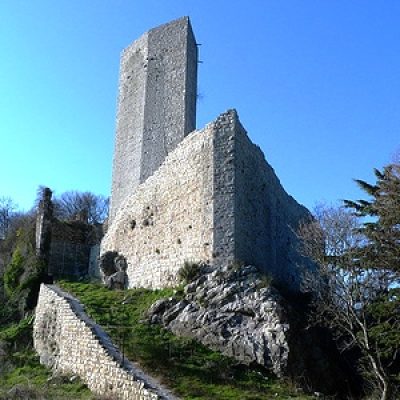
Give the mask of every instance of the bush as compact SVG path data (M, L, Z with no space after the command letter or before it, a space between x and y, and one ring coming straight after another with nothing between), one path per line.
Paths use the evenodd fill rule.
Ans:
M4 276L4 286L7 297L11 297L17 289L19 285L20 278L24 271L24 258L22 255L21 250L17 247L12 256L11 262L6 266Z
M45 269L44 261L37 257L32 247L29 244L24 243L17 245L12 255L11 262L6 266L3 279L6 298L6 303L5 308L15 309L22 317L28 311L33 309L36 305L38 295L40 287L40 283L44 281ZM2 313L0 311L0 318Z
M178 272L178 276L180 280L186 283L189 283L193 281L199 277L200 273L200 263L185 261L183 267L180 268Z
M241 270L244 265L245 267L245 263L243 261L239 260L234 260L229 266L230 269L235 272Z

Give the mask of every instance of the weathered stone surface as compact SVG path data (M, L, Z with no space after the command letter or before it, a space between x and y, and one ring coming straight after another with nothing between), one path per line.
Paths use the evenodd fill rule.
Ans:
M110 220L114 219L115 214L125 197L133 192L136 186L148 178L162 163L167 154L190 132L195 129L196 115L197 71L197 45L187 16L150 30L123 51L121 57L115 150L113 165L113 173Z
M104 253L100 256L99 263L99 267L102 274L107 277L111 275L116 272L115 260L118 255L118 252L114 251L109 251Z
M186 260L201 261L216 265L226 265L237 260L262 268L291 291L299 291L301 284L300 264L306 264L296 251L297 241L294 232L300 220L310 217L308 211L285 192L271 167L266 161L261 150L250 141L234 109L230 110L199 131L195 131L197 79L197 48L189 20L185 17L153 29L146 33L123 52L121 62L110 216L110 227L101 245L101 252L117 251L128 259L128 286L157 288L177 285L177 272Z
M36 254L46 263L48 275L54 278L64 277L68 276L77 278L86 276L89 272L94 276L98 275L97 258L99 251L100 242L103 235L103 228L101 224L92 225L87 223L87 213L83 212L79 213L76 220L62 221L53 216L53 211L54 205L51 199L52 193L49 188L45 188L42 193L42 197L38 206L36 220Z
M231 266L213 270L206 267L202 267L202 276L184 287L185 297L180 300L172 298L157 301L148 312L148 320L152 323L160 323L175 334L194 338L210 348L232 357L245 364L257 363L270 369L278 375L282 375L286 369L289 351L287 336L289 325L285 316L283 305L283 300L277 291L270 286L266 277L260 274L257 268L253 266Z
M35 233L36 247L36 253L39 257L48 262L49 252L51 241L51 223L53 216L53 205L51 200L52 196L52 191L48 188L44 188L41 194L41 198L39 202L38 207L36 218L36 229Z
M215 265L227 265L237 260L259 267L270 274L286 288L295 292L300 290L302 269L307 263L297 252L297 239L294 233L299 221L310 216L307 210L285 192L273 170L266 161L260 149L250 141L234 109L221 115L202 130L191 133L170 153L157 171L138 187L134 193L126 198L116 214L101 244L101 252L116 251L126 257L128 264L128 287L144 287L157 288L176 285L178 281L177 273L187 260L202 261Z
M121 290L126 288L127 280L127 276L126 272L127 268L127 263L126 258L116 252L106 252L100 257L100 261L99 263L102 277L105 284L108 288L113 289L119 289Z
M81 304L74 298L53 285L42 285L40 291L35 317L34 328L34 346L40 357L41 363L53 368L56 373L79 376L82 380L94 393L115 399L134 400L161 400L176 399L171 393L146 374L136 365L123 358L120 352L112 343L108 335L86 315Z

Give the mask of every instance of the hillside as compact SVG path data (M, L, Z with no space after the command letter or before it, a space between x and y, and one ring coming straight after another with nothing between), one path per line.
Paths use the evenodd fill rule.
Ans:
M313 397L304 395L288 382L276 378L261 368L247 368L230 359L210 350L192 340L176 337L160 327L141 322L145 312L155 300L172 295L172 290L153 291L145 290L111 291L98 284L61 281L60 286L78 297L84 305L89 315L103 326L127 357L133 361L137 361L147 371L169 387L183 399L237 399L250 400L274 398L283 399L312 399ZM75 379L52 378L51 372L39 364L38 359L32 348L32 317L21 320L18 324L2 328L0 332L4 361L1 373L0 399L24 398L41 399L91 399L95 398L84 386Z

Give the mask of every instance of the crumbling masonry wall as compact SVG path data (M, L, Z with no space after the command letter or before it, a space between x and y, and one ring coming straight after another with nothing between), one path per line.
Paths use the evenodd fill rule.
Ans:
M235 224L235 249L236 259L256 266L271 276L282 286L296 291L300 289L303 277L302 270L316 267L308 259L301 257L298 251L298 240L295 233L298 227L299 222L309 219L311 215L307 209L286 193L273 169L267 162L263 153L260 148L251 142L244 128L238 123L235 129L235 198L234 202Z
M35 348L39 355L41 363L52 368L58 373L70 375L78 375L89 388L94 393L115 399L140 400L175 399L172 395L153 381L150 377L123 357L102 329L87 317L80 303L74 298L55 286L42 284L36 310L33 335Z
M74 278L87 276L89 272L90 255L94 247L99 244L103 235L103 229L101 224L93 225L80 221L63 221L53 218L51 221L51 241L48 259L48 273L55 278L66 277L72 277Z
M271 275L290 290L299 291L303 260L296 251L297 241L293 231L300 220L309 217L308 211L285 192L273 170L266 161L260 149L251 143L234 110L223 114L214 122L188 136L169 154L160 168L136 189L134 194L128 197L119 210L102 243L102 252L117 251L126 258L128 265L128 286L156 288L178 284L178 271L186 261L202 261L221 266L237 261L255 265Z
M211 124L203 130L194 132L178 145L176 149L168 155L163 164L156 172L137 188L133 195L127 198L118 211L101 244L101 252L117 251L127 259L128 287L146 287L157 288L165 286L173 286L177 284L177 272L186 260L211 260L213 251L213 158L213 146L214 128Z
M74 277L74 278L86 276L90 273L96 275L96 258L99 252L99 244L103 235L103 228L102 224L91 225L81 220L61 221L53 216L53 204L51 200L52 194L50 188L45 188L37 210L36 221L36 253L44 261L47 266L47 271L48 275L55 278L67 277Z

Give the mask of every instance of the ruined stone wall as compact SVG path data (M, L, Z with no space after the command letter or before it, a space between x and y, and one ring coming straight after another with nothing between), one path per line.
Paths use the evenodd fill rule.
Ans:
M146 374L123 357L102 329L88 318L79 302L71 296L63 292L59 288L42 284L37 305L34 326L34 346L40 357L41 363L53 368L58 373L70 375L78 375L93 393L117 399L138 400L175 399L167 391L158 385Z
M261 150L250 141L237 116L236 111L232 110L225 113L203 130L194 132L184 139L167 157L163 165L128 198L118 212L103 241L101 252L117 251L127 259L129 288L141 286L154 288L177 285L177 271L187 261L204 261L214 265L222 266L238 261L257 266L273 276L276 280L291 290L299 291L302 266L305 262L297 252L297 242L294 232L299 221L309 216L308 211L285 192L273 170L266 161Z
M67 277L76 278L83 277L89 274L89 263L91 246L86 244L58 241L51 241L48 269L48 274L55 278L63 278Z
M212 153L213 161L213 196L212 200L213 204L212 208L213 212L213 226L212 230L213 236L213 254L212 263L218 265L223 266L232 263L235 259L235 163L235 134L234 130L237 116L235 111L228 111L218 117L214 124Z
M87 224L87 216L82 220L61 221L53 216L53 203L51 200L52 192L49 188L45 188L42 193L42 197L38 206L36 218L36 230L35 234L36 244L36 254L44 261L47 266L47 273L54 278L66 277L67 276L76 278L85 276L91 271L95 277L99 275L95 271L97 267L95 258L96 248L98 253L99 244L104 234L103 224Z
M235 205L234 209L235 219L235 258L248 264L256 265L269 274L278 282L286 288L296 291L300 289L303 267L311 267L310 263L297 253L298 243L295 233L299 222L310 217L310 212L286 193L273 169L267 162L261 149L251 142L240 122L238 120L235 129Z
M48 273L55 278L66 277L82 277L87 275L90 271L90 262L93 262L90 257L91 251L93 254L92 248L99 244L103 235L102 225L91 225L78 221L60 221L54 218L51 220L51 238L48 257Z
M115 150L114 154L112 190L110 213L110 220L112 220L125 197L133 193L138 184L147 179L161 164L166 156L187 134L195 129L197 81L197 48L189 20L186 16L151 30L122 52L121 60Z
M214 170L213 195L213 237L214 251L213 264L221 266L226 265L234 261L256 266L274 278L275 282L295 292L300 290L304 268L313 268L312 264L298 254L298 242L295 233L299 223L311 217L309 211L286 193L273 169L267 162L261 149L251 142L237 115L236 110L231 110L219 117L215 123L213 147Z
M36 253L40 258L46 262L48 262L48 258L49 248L51 241L51 223L53 219L53 204L51 200L52 196L52 191L48 188L44 188L41 194L41 198L38 205L36 217L35 241Z
M173 286L177 284L177 272L186 260L190 261L211 260L213 255L213 182L214 178L213 157L214 124L210 125L201 131L193 132L170 153L163 164L155 173L139 186L135 193L127 198L117 213L102 242L102 253L109 251L117 251L126 258L128 265L128 287L142 286L156 288L166 286Z

